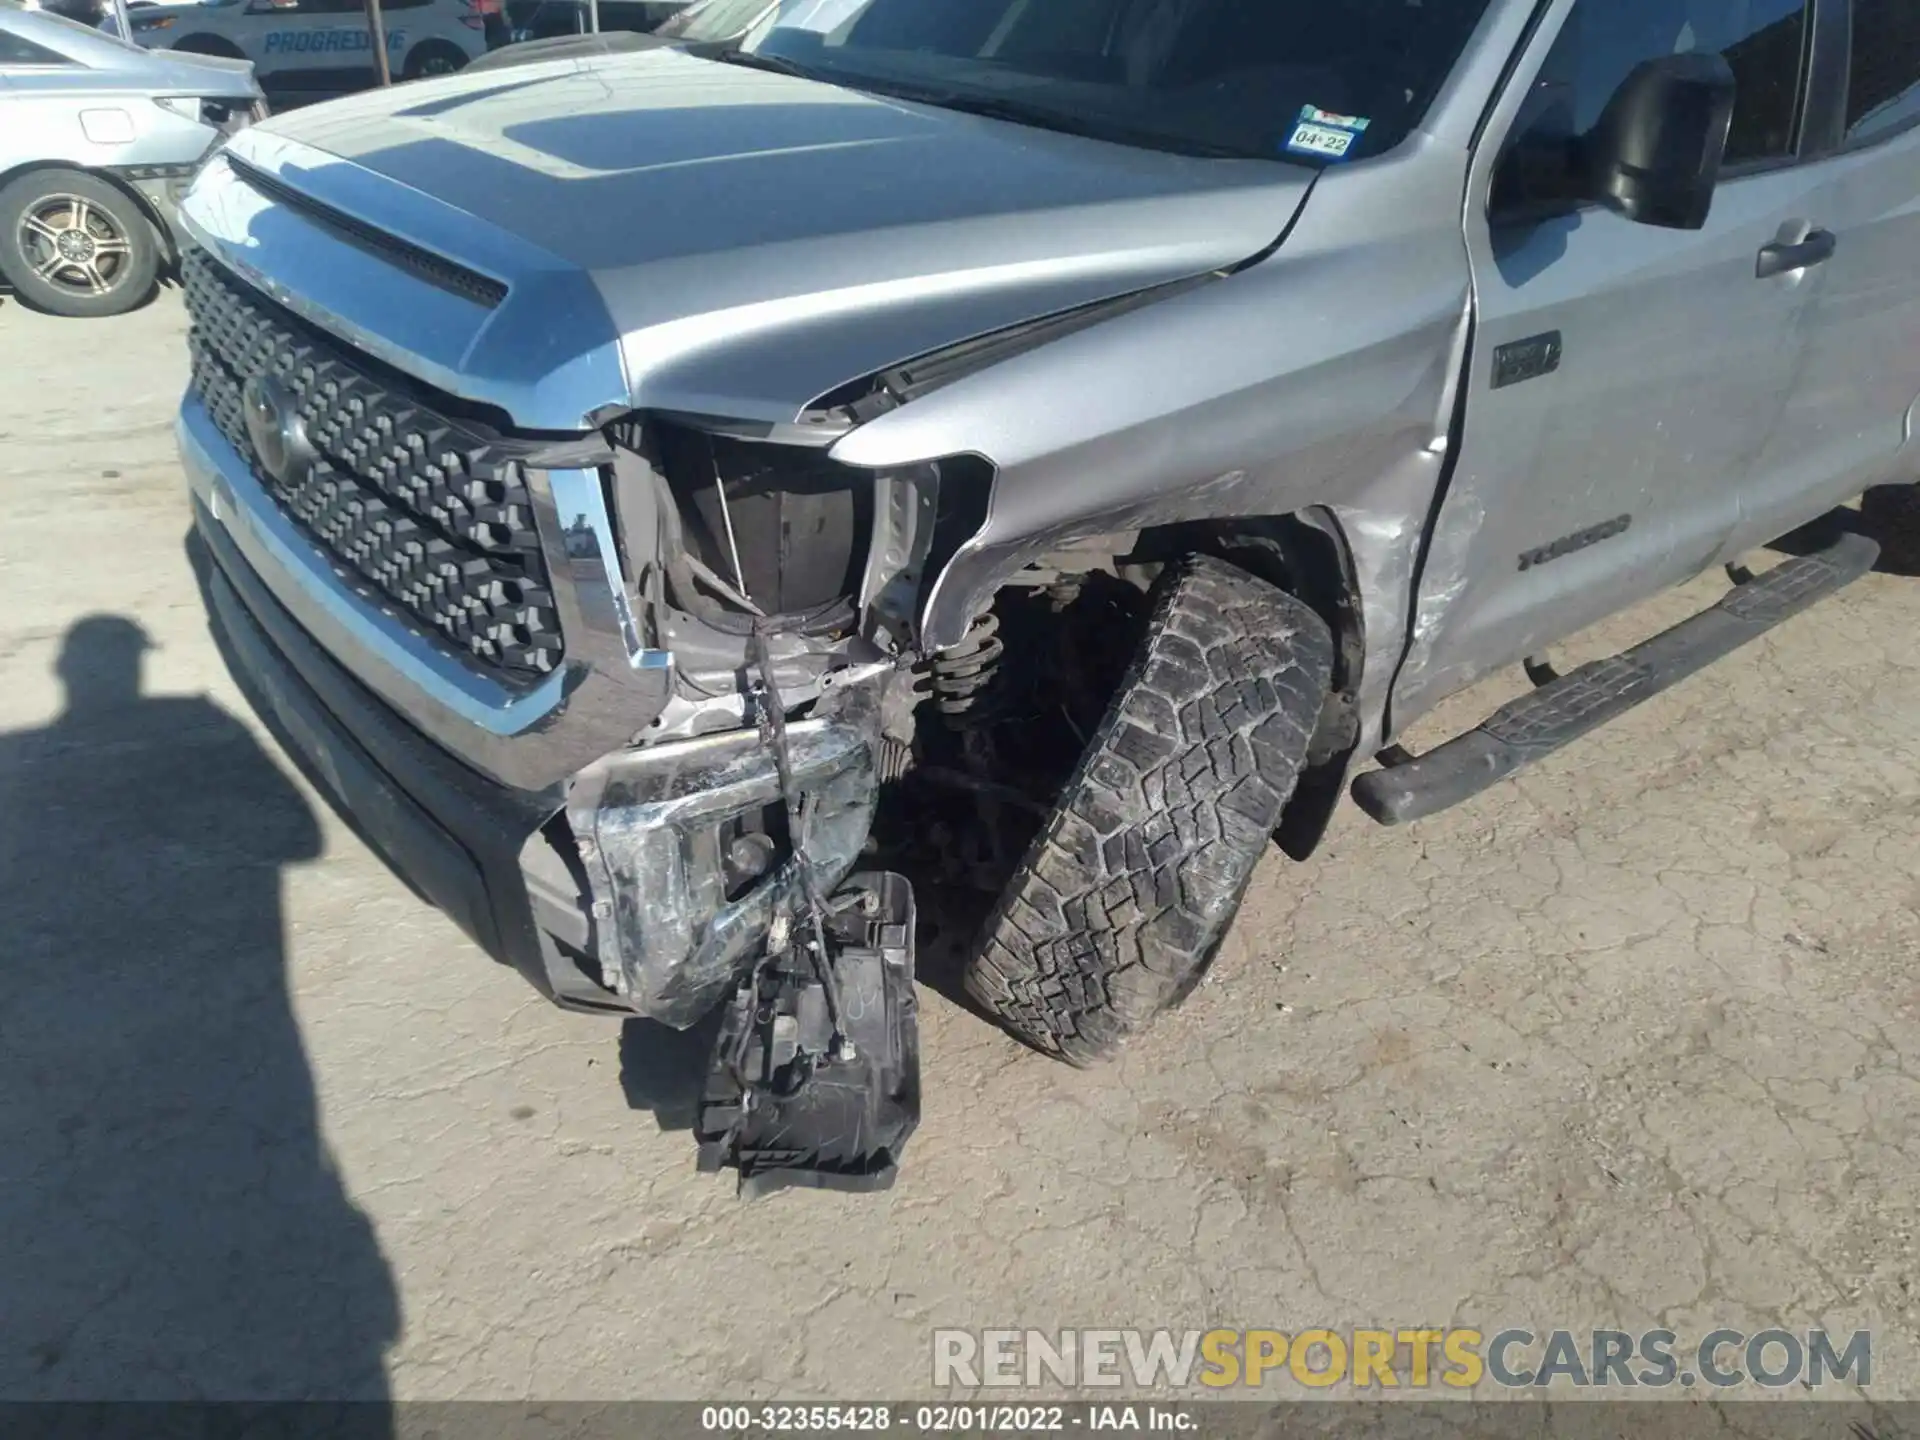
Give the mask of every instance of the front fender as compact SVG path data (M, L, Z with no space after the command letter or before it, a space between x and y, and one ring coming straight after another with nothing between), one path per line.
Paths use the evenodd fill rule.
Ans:
M1034 557L1079 538L1195 520L1285 515L1320 506L1335 514L1353 550L1368 643L1361 693L1363 725L1377 731L1406 632L1419 544L1445 464L1468 328L1471 279L1460 221L1466 153L1420 138L1394 155L1323 176L1293 231L1270 257L1215 284L1196 287L1005 361L879 417L839 441L832 454L850 464L886 468L968 451L989 459L996 471L985 521L933 582L923 604L922 633L931 649L952 645L1007 578Z
M927 589L921 629L933 648L953 644L996 589L1028 559L1072 538L1125 530L1136 516L1193 519L1289 514L1324 505L1348 545L1367 642L1359 694L1362 750L1379 744L1392 723L1387 703L1412 630L1422 547L1454 453L1461 385L1469 359L1475 298L1463 222L1468 169L1487 106L1535 7L1493 7L1422 129L1389 156L1324 171L1275 250L1230 278L1019 357L855 430L834 449L849 464L891 466L971 452L996 470L985 522Z

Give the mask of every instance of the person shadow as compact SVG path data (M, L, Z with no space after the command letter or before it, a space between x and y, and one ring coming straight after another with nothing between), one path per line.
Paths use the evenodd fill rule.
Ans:
M370 1223L348 1197L319 1130L315 1095L289 993L281 871L320 855L320 829L307 803L240 721L203 697L155 697L141 693L147 634L125 617L98 614L72 625L57 658L65 708L45 727L0 735L0 1238L0 1400L316 1400L349 1403L353 1437L390 1434L383 1356L399 1330L397 1290Z

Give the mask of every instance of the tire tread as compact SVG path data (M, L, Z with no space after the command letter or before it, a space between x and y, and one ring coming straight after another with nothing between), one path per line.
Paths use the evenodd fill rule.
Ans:
M965 978L969 992L1020 1039L1072 1063L1085 1064L1104 1056L1195 984L1228 925L1293 791L1330 678L1334 646L1324 621L1298 599L1216 558L1192 557L1162 580L1143 645L1054 811L987 921Z

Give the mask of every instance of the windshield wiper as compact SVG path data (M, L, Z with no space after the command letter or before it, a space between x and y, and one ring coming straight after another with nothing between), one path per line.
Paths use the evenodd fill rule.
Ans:
M708 52L703 57L721 62L800 78L817 80L824 78L816 72L784 57L747 51L735 44Z

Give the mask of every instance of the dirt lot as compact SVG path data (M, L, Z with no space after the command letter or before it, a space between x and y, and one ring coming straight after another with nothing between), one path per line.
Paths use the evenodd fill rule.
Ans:
M645 1036L552 1010L407 892L303 786L250 719L209 640L182 544L188 518L168 425L184 372L179 304L173 296L121 322L61 323L0 306L0 574L0 953L0 1396L387 1394L403 1397L904 1396L928 1389L933 1327L1436 1325L1874 1330L1874 1395L1920 1397L1920 1254L1920 581L1882 573L1527 777L1409 832L1381 831L1350 808L1310 866L1271 856L1212 981L1118 1065L1080 1074L1031 1056L938 994L924 994L925 1118L898 1188L876 1199L800 1193L745 1206L640 1108L663 1067ZM1712 578L1594 635L1570 659L1618 647L1711 601ZM1505 681L1454 701L1414 742L1473 721L1511 689Z

